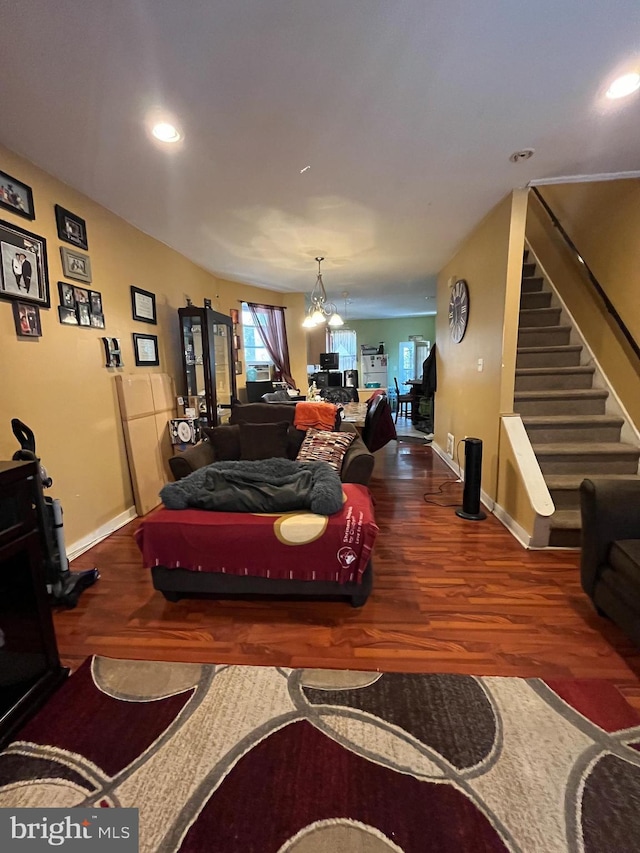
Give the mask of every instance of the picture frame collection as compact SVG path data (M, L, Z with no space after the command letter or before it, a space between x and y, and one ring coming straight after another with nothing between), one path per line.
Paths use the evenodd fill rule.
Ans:
M76 286L60 280L58 285L60 300L58 308L59 319L62 324L105 329L105 324L101 292Z
M10 222L0 219L0 299L11 300L17 337L23 338L38 338L42 336L40 308L51 308L46 239ZM86 221L76 214L56 203L54 210L58 238L70 246L60 245L60 253L63 277L72 281L58 281L59 304L57 308L59 321L62 325L99 329L106 329L102 292L72 282L88 285L92 284L92 273ZM20 180L0 170L0 208L29 220L36 219L32 188ZM157 326L156 298L154 293L131 285L132 320ZM158 336L148 334L132 333L136 366L159 366Z

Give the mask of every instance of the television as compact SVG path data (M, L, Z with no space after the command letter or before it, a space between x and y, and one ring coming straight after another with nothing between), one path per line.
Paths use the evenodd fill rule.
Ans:
M339 353L335 352L330 353L320 353L320 364L321 370L339 370Z

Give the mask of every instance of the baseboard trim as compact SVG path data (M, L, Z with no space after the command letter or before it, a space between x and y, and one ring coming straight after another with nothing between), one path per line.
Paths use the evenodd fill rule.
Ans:
M67 557L70 562L75 559L108 536L128 523L138 516L134 507L130 507L108 522L70 545L67 550Z
M494 503L493 513L496 517L526 550L531 548L531 537L524 528L511 517L498 503Z

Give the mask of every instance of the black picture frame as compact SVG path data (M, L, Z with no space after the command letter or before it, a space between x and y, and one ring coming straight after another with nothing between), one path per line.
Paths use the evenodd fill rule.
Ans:
M99 291L89 290L89 300L91 313L101 315L103 314L103 310L101 294Z
M91 326L91 316L90 307L88 302L77 302L76 309L78 320L78 326L89 327Z
M0 298L34 302L41 307L50 308L50 299L46 243L46 239L10 223L0 220ZM24 278L26 268L24 263L28 264L28 280Z
M74 306L73 308L60 305L58 309L59 320L61 324L78 326L78 317Z
M58 236L62 240L85 250L89 249L86 230L86 223L83 219L57 204L55 206L55 212Z
M134 320L151 324L157 325L156 299L155 294L135 286L131 286L132 316Z
M134 356L136 366L159 366L158 337L154 335L133 333Z
M27 185L4 172L0 170L0 207L25 218L31 220L35 220L35 213L32 189Z
M59 299L61 307L62 306L69 309L75 309L76 300L75 299L75 286L66 282L58 281Z
M21 337L40 337L42 334L39 307L35 304L16 301L13 304L14 321L17 335Z
M74 285L73 288L75 304L77 305L83 303L90 304L90 292L88 289L79 287Z

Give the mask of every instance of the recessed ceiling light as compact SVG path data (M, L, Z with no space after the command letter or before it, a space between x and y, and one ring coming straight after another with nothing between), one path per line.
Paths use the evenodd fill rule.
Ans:
M535 150L531 148L524 149L515 152L509 156L509 160L514 163L516 163L530 159L534 154Z
M181 139L181 135L174 125L167 122L159 122L152 127L152 135L157 139L163 142L169 143L173 143L177 142Z
M629 72L615 79L609 87L606 93L606 97L612 99L622 98L631 94L640 88L640 72Z

